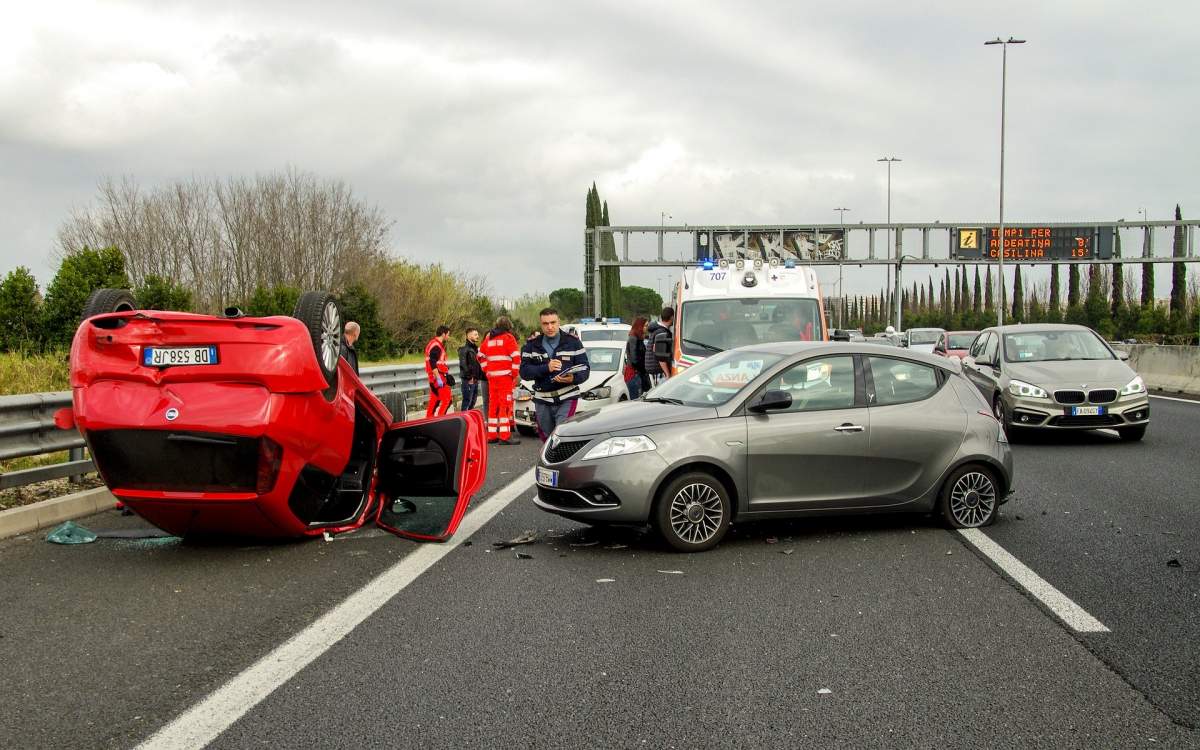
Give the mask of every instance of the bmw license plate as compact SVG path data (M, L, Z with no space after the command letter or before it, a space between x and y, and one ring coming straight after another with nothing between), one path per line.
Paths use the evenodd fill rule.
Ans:
M1105 411L1103 406L1078 406L1069 408L1069 416L1099 416L1104 415Z
M161 367L191 365L213 365L218 364L217 346L212 345L188 347L145 347L143 351L143 365Z
M552 470L541 467L536 467L536 482L541 485L551 487L557 487L559 475L558 470Z

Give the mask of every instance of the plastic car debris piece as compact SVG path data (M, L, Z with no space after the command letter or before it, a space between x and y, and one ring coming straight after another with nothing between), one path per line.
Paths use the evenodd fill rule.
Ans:
M1167 561L1167 566L1176 568L1181 567L1181 562L1177 558L1173 558Z
M514 546L529 544L537 541L538 536L535 530L526 530L521 534L513 538L506 541L493 542L493 546L503 550Z
M600 579L596 579L596 583L608 583L615 582L615 579L609 578L602 578Z
M827 695L832 694L832 690L831 690L827 688L822 688L817 691L818 694L823 695Z
M600 541L583 541L585 542L572 543L568 546L575 547L589 547L598 545Z
M517 559L533 559L533 555L519 551L515 553Z
M327 542L333 541L334 537L330 532L326 531L323 534L324 540Z
M665 574L673 574L682 575L684 571L680 570L658 570L657 572Z
M69 545L92 543L97 539L97 535L85 527L78 525L71 521L66 521L58 526L47 535L46 540L51 543Z
M605 549L614 550L627 549L629 545L621 544L617 544L613 544L606 547Z

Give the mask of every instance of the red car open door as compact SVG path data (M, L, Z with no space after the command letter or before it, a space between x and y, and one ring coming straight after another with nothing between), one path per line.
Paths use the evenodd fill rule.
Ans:
M484 421L480 412L472 410L421 421L394 424L385 431L380 445L377 493L380 501L376 521L377 526L400 536L421 541L445 541L454 533L465 514L470 499L482 486L486 472L487 452Z

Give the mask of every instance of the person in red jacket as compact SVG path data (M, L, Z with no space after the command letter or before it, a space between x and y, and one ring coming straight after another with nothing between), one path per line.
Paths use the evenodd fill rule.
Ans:
M508 317L502 316L495 321L495 326L487 335L480 346L479 359L486 377L488 390L488 404L487 435L489 443L498 441L503 444L520 444L519 436L514 433L514 390L519 381L519 374L521 361L519 344L512 332L512 324Z
M446 414L452 399L453 378L449 373L445 345L450 328L441 324L436 330L435 337L428 342L424 351L424 364L430 386L430 395L426 414L427 418Z

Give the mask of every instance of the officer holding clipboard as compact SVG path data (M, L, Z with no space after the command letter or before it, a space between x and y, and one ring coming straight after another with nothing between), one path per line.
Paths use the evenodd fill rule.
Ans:
M547 440L558 424L573 416L581 392L578 385L589 378L590 368L585 349L577 337L561 330L557 311L553 308L545 308L539 314L541 332L527 340L521 350L520 379L533 381L533 397L539 436L543 442Z

